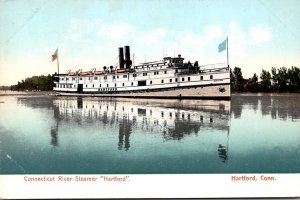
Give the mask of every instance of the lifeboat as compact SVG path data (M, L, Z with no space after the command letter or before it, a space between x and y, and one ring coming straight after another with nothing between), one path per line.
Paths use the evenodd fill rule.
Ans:
M69 71L68 76L76 76L76 72L70 72Z
M79 74L82 76L83 75L90 75L90 72L80 72Z
M106 73L103 71L95 71L94 74L96 75L100 75Z
M129 71L126 69L118 69L114 71L117 73L124 73Z

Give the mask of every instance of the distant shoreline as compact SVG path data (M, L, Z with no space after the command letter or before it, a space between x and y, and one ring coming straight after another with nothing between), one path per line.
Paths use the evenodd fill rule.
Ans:
M0 96L8 96L23 95L55 95L55 92L51 91L20 91L4 90L0 90Z

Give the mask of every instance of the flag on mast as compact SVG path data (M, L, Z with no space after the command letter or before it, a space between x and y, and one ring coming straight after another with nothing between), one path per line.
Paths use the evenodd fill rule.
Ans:
M221 43L220 43L218 47L218 51L219 53L225 50L227 46L227 38Z
M52 56L52 62L57 59L58 55L58 47Z

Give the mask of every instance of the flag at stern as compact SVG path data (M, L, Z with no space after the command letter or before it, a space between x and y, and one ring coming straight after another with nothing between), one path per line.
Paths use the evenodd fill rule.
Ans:
M52 62L57 59L58 55L58 47L52 56Z
M218 51L219 53L225 50L227 46L227 37L223 42L218 45Z

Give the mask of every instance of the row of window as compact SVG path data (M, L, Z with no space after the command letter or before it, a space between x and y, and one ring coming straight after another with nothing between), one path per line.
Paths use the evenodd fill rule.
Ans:
M142 69L152 67L156 67L154 66L158 67L160 65L158 64L153 64L149 65L146 65L140 66ZM163 68L161 67L166 65L166 62L164 62L162 66L161 64L160 68Z
M176 63L183 63L183 59L178 60L180 59L173 59L173 62Z
M118 80L121 76L122 78L126 78L129 76L127 75L119 76L118 74L117 76L113 75L112 78L115 79L117 78ZM62 76L61 80L64 81L66 79L66 81L67 81L71 79L67 77L67 78L63 78ZM145 72L141 75L146 76L149 74ZM157 72L154 72L154 75L159 75L159 74L158 70ZM94 80L98 80L98 76L94 76L94 79ZM133 74L133 77L136 77L140 74ZM93 77L88 77L88 80L92 80L93 78ZM72 77L73 82L75 80L77 79L74 77ZM80 77L79 80L83 80L83 77ZM107 75L106 76L105 74L104 79L107 79ZM167 71L164 71L164 74L167 74Z
M143 73L143 76L147 76L147 73ZM123 75L123 78L127 78L127 75ZM210 75L210 79L213 79L213 75ZM200 80L203 80L203 76L200 76ZM94 77L94 80L97 80L98 78L99 77ZM136 74L133 74L133 77L136 77ZM190 81L190 77L188 77L188 81ZM107 76L105 76L104 79L107 79ZM177 82L177 78L176 77L175 82ZM115 79L115 76L113 76L113 79ZM80 77L80 80L82 80L82 77ZM66 80L69 80L69 78L66 78ZM72 78L72 80L75 80L75 78ZM183 81L185 81L183 77L182 80ZM170 79L170 82L172 82L172 79ZM89 80L91 80L90 78L92 77L89 77ZM64 80L64 78L61 79ZM163 84L163 79L162 82ZM158 72L157 73L158 75Z
M73 86L73 85L65 84L58 84L57 87L60 88L72 88ZM74 88L76 88L76 85L75 86L74 84Z
M210 79L213 79L213 75L210 75ZM200 80L203 80L203 76L200 76ZM143 76L147 76L147 73L144 73ZM99 77L94 77L95 80L99 79L97 78ZM188 77L188 81L190 81L190 77ZM175 82L177 82L177 78L176 77ZM170 84L172 81L172 79L170 79ZM107 79L107 77L104 77L104 79ZM66 80L69 80L69 78L66 78ZM184 81L184 78L182 78L182 81ZM126 77L123 78L126 78L127 76L127 75L123 75L126 76ZM82 80L82 77L79 79ZM135 75L136 75L137 74L132 74ZM72 79L75 80L75 78ZM162 82L163 84L163 79ZM135 77L137 76L133 76ZM113 78L115 78L114 76Z
M58 86L58 87L63 88L72 88L72 85L69 85L61 84L59 85ZM138 86L144 86L146 85L146 81L138 81ZM181 80L182 82L186 81L185 77L182 77ZM99 87L102 88L100 87L105 87L105 84L100 84ZM187 81L191 81L191 78L189 77L187 77ZM169 83L172 83L173 81L173 79L169 79ZM165 82L164 78L162 81L161 79L161 83L165 83ZM213 75L210 75L210 79L213 79ZM200 80L203 80L203 76L200 76ZM178 78L175 78L175 82L178 82ZM150 85L154 82L153 81L149 81ZM117 87L117 85L115 82L114 87ZM122 83L123 88L125 85L125 83ZM109 84L106 84L106 87L109 87ZM133 86L133 82L131 82L131 86ZM93 83L92 87L94 88L95 86ZM76 88L76 85L73 85L74 88ZM86 88L88 88L88 86L86 83Z
M117 91L117 88L101 88L99 89L97 90L99 91Z

